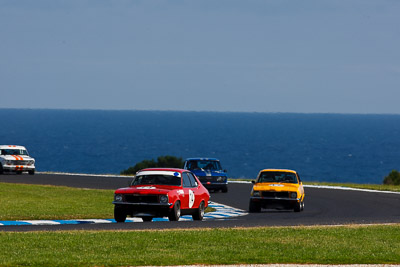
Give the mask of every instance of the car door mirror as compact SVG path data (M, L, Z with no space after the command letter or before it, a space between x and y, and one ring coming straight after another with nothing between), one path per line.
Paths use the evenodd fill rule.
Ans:
M254 184L255 184L255 180L252 180L251 183Z

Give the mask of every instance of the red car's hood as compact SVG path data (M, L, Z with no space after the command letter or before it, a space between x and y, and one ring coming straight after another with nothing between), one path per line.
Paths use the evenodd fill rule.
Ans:
M178 189L181 187L175 186L155 185L136 185L138 186L134 186L123 188L118 189L114 192L117 194L141 194L145 195L146 194L167 194L172 190Z

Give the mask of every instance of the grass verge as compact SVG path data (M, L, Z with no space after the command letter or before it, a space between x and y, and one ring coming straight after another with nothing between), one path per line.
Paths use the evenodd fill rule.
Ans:
M46 220L59 219L94 219L113 218L114 205L112 203L114 190L82 189L59 186L37 185L31 185L7 183L0 183L0 220L37 220L42 219ZM205 212L215 211L215 209L208 207Z
M83 189L73 188L60 186L32 185L5 183L0 183L0 220L25 220L48 219L77 219L100 218L113 218L113 190L105 190Z
M163 265L220 264L261 264L272 263L323 264L367 264L400 263L400 225L380 226L320 227L283 227L240 229L175 230L151 231L104 231L38 232L10 233L6 232L0 233L0 265L53 266L73 266L77 265L94 266Z

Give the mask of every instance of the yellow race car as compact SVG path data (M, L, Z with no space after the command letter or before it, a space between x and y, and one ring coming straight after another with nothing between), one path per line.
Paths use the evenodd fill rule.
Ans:
M251 193L249 208L249 212L260 212L261 208L270 209L281 209L290 210L292 209L296 212L301 212L304 208L304 200L305 194L302 182L297 172L293 170L277 169L265 169L260 171L256 180L251 182L254 184Z

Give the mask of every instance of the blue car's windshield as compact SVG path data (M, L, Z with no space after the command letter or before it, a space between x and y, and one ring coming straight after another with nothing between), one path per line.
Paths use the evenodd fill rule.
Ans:
M132 186L141 185L162 185L177 186L181 186L181 177L174 176L170 175L139 175L141 176L136 176L131 183Z
M260 183L264 183L275 182L280 183L278 182L287 183L298 183L296 176L294 173L284 172L275 172L269 171L267 172L262 172L259 177L257 182Z
M218 171L222 170L221 166L219 161L211 160L192 160L187 163L187 168L190 170L202 169L207 170L211 170Z

